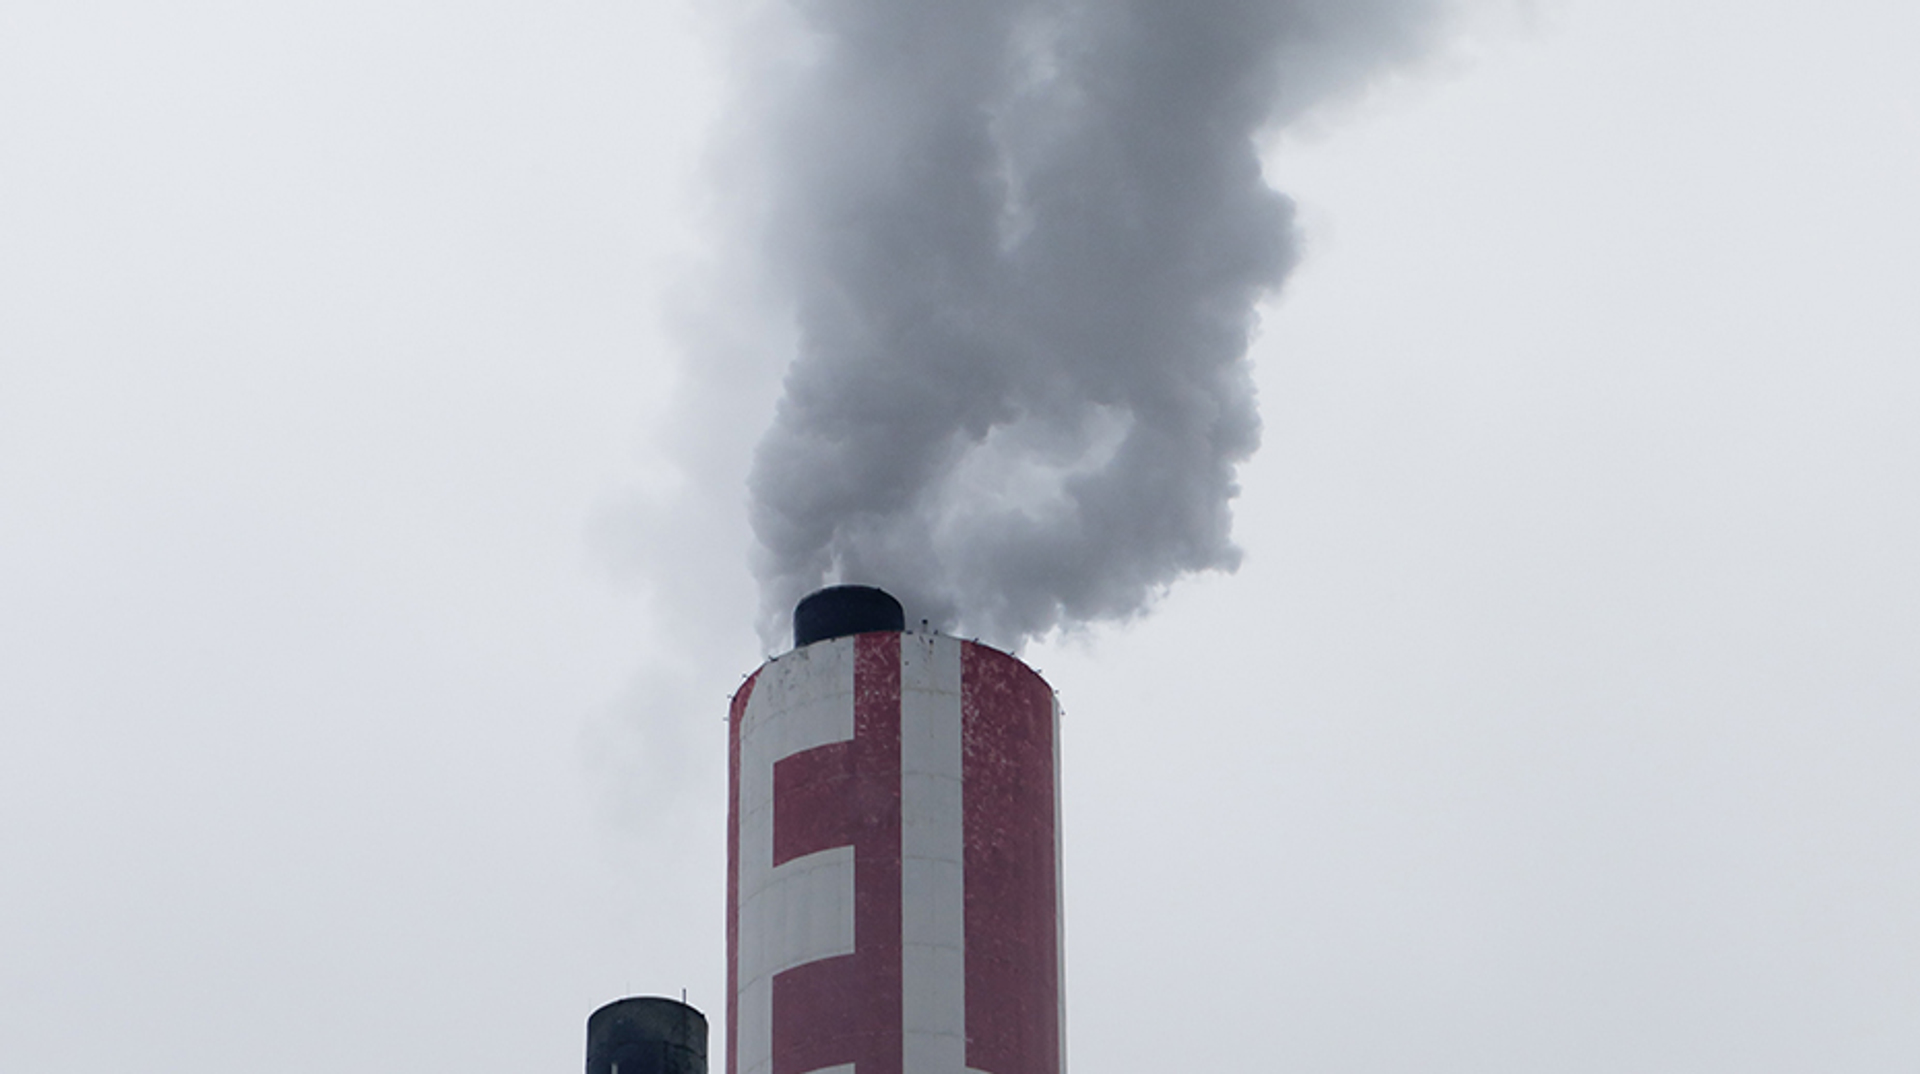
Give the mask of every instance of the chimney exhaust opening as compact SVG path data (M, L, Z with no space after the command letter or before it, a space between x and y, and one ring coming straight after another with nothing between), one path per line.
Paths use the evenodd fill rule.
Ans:
M857 634L880 632L903 632L905 628L904 610L899 601L881 589L859 585L838 585L821 589L805 597L796 605L793 615L793 647L798 648L820 641Z

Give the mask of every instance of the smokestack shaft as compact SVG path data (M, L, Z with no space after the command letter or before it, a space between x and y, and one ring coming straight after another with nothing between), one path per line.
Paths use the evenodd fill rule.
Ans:
M769 662L736 694L732 710L729 848L727 1074L793 1074L850 1064L861 1074L985 1071L994 1074L1061 1074L1063 1067L1057 801L1057 706L1048 684L1009 654L946 636L882 632L822 640Z

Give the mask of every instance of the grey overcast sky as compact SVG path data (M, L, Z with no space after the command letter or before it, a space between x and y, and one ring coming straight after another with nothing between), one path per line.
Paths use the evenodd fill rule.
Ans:
M513 1071L577 1070L587 1012L622 993L679 993L721 1015L725 699L761 656L743 482L777 388L782 311L746 273L714 188L744 75L741 3L0 0L0 1071ZM1074 1070L1404 1074L1909 1074L1920 1065L1920 144L1920 8L1893 0L1546 0L1469 17L1428 60L1265 141L1267 176L1298 201L1304 255L1253 348L1265 437L1235 504L1241 570L1179 583L1150 616L1028 648L1064 699L1069 1050Z

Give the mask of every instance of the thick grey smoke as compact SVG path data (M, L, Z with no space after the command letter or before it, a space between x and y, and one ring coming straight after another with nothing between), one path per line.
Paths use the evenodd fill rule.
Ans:
M1061 625L1132 615L1181 574L1237 566L1230 528L1236 469L1258 446L1260 426L1246 352L1258 302L1281 283L1297 259L1290 202L1264 182L1254 137L1418 50L1438 0L801 0L801 58L763 107L771 269L793 298L799 344L773 424L758 448L749 486L769 621L810 588L837 580L879 584L901 596L911 615L1011 646Z

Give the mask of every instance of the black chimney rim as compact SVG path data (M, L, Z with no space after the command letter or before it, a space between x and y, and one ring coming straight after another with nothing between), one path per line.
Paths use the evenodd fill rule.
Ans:
M595 1010L587 1020L588 1071L610 1069L606 1063L612 1059L625 1063L624 1057L639 1051L655 1058L655 1063L641 1067L646 1070L705 1071L708 1027L704 1014L687 1003L667 997L635 996L612 1001Z
M796 649L821 641L858 634L877 632L903 632L905 628L904 609L898 600L883 590L872 586L847 584L824 587L798 601L793 613L793 644Z

